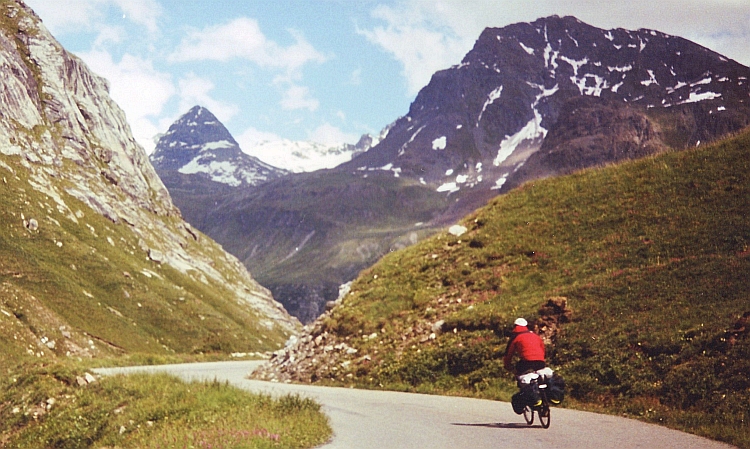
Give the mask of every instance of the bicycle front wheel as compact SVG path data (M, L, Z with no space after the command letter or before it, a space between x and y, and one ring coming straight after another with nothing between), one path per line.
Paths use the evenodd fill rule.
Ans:
M550 415L550 409L548 405L544 404L541 408L538 413L539 415L539 420L543 428L547 429L550 425L551 416Z
M523 413L525 420L528 425L532 425L534 421L534 411L531 407L527 405L524 409Z

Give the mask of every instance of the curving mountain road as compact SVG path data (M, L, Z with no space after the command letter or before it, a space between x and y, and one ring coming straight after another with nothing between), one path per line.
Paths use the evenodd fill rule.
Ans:
M731 446L673 430L625 418L557 408L552 410L551 427L545 430L536 423L531 427L527 426L522 417L515 414L508 403L465 398L423 395L404 393L282 384L250 380L245 377L262 362L243 361L100 369L96 370L99 374L127 373L137 371L168 372L187 380L225 380L243 389L276 395L296 393L318 400L330 419L335 435L333 440L321 448L328 449L397 449L518 448L571 449L609 447L630 448L730 448Z

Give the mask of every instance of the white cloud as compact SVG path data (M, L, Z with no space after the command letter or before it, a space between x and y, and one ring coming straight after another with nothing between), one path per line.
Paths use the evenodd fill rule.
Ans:
M111 54L103 51L94 50L90 52L79 55L94 72L110 80L110 95L125 112L135 138L150 154L154 146L152 139L159 131L153 123L152 118L159 116L162 112L166 104L177 92L170 75L156 70L151 61L126 53L118 63L114 61Z
M190 73L178 81L180 101L179 110L186 111L196 105L200 105L205 107L211 111L221 122L226 123L240 112L239 107L216 100L211 97L210 93L215 87L214 83L207 79L199 77L192 73Z
M324 124L319 126L309 134L308 139L311 141L333 147L341 145L345 143L356 143L360 136L349 134L344 132L339 128L328 123Z
M163 14L163 9L156 0L27 0L26 2L43 20L45 24L54 34L72 32L78 32L82 30L98 30L103 22L108 8L114 6L120 10L126 20L145 27L150 32L157 32L157 20Z
M56 0L27 0L26 2L43 20L47 28L56 33L81 27L89 28L92 18L102 14L97 9L97 4L89 0L70 0L63 2Z
M115 4L123 11L125 18L137 24L144 26L151 32L158 32L157 21L163 11L157 0L110 0ZM96 1L103 1L101 0L93 0Z
M306 109L312 112L316 111L319 106L319 101L311 96L309 88L304 86L294 85L290 85L285 91L280 104L284 110L295 110Z
M358 86L362 84L362 70L361 68L357 68L351 73L349 81L350 85Z
M203 60L226 61L236 58L246 59L262 67L276 68L296 71L306 64L312 62L324 62L327 58L306 41L300 33L290 31L295 40L294 44L284 47L269 39L263 34L257 21L249 18L241 17L225 24L207 27L202 30L191 31L188 36L182 40L175 52L170 56L170 60L177 62L183 62Z
M97 37L93 43L92 48L99 49L105 48L109 44L119 44L127 40L127 32L123 27L115 26L100 26Z
M260 143L267 142L273 142L281 140L283 139L281 137L273 133L262 131L252 127L250 127L241 134L234 137L243 149L250 149L256 146Z
M428 83L433 73L458 63L471 45L476 36L470 38L457 34L446 19L434 13L433 5L417 0L400 4L395 8L388 6L379 6L373 12L373 17L386 22L385 26L378 26L371 30L359 29L359 33L365 36L368 40L382 48L402 64L410 95L415 94Z

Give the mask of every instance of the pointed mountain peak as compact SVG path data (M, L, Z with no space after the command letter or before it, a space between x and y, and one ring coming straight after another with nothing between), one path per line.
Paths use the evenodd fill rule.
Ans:
M207 108L200 106L194 106L171 125L168 131L158 139L155 155L161 151L183 151L191 153L220 148L239 148L238 144L223 124Z
M194 106L170 126L167 132L158 139L156 148L150 160L163 180L167 172L177 172L184 175L196 175L204 177L212 181L232 186L247 185L255 185L286 174L285 171L267 164L254 157L244 153L229 131L206 107Z

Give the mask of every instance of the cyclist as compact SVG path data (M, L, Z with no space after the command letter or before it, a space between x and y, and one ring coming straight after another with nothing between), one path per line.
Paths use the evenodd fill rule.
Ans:
M510 371L512 367L511 363L514 355L517 354L519 359L515 366L515 375L518 376L527 372L540 370L546 367L545 358L545 349L543 340L535 333L528 329L528 322L523 318L517 318L514 323L513 333L507 347L503 360L505 368Z
M543 403L538 393L532 386L521 381L521 376L527 373L543 369L546 365L545 360L545 350L543 341L537 334L529 330L527 321L523 318L517 318L514 323L513 333L507 347L503 360L504 366L507 370L512 371L512 362L514 355L518 354L519 359L515 366L514 372L521 390L513 396L512 403L514 411L519 414L523 413L524 407L526 403L539 407Z

